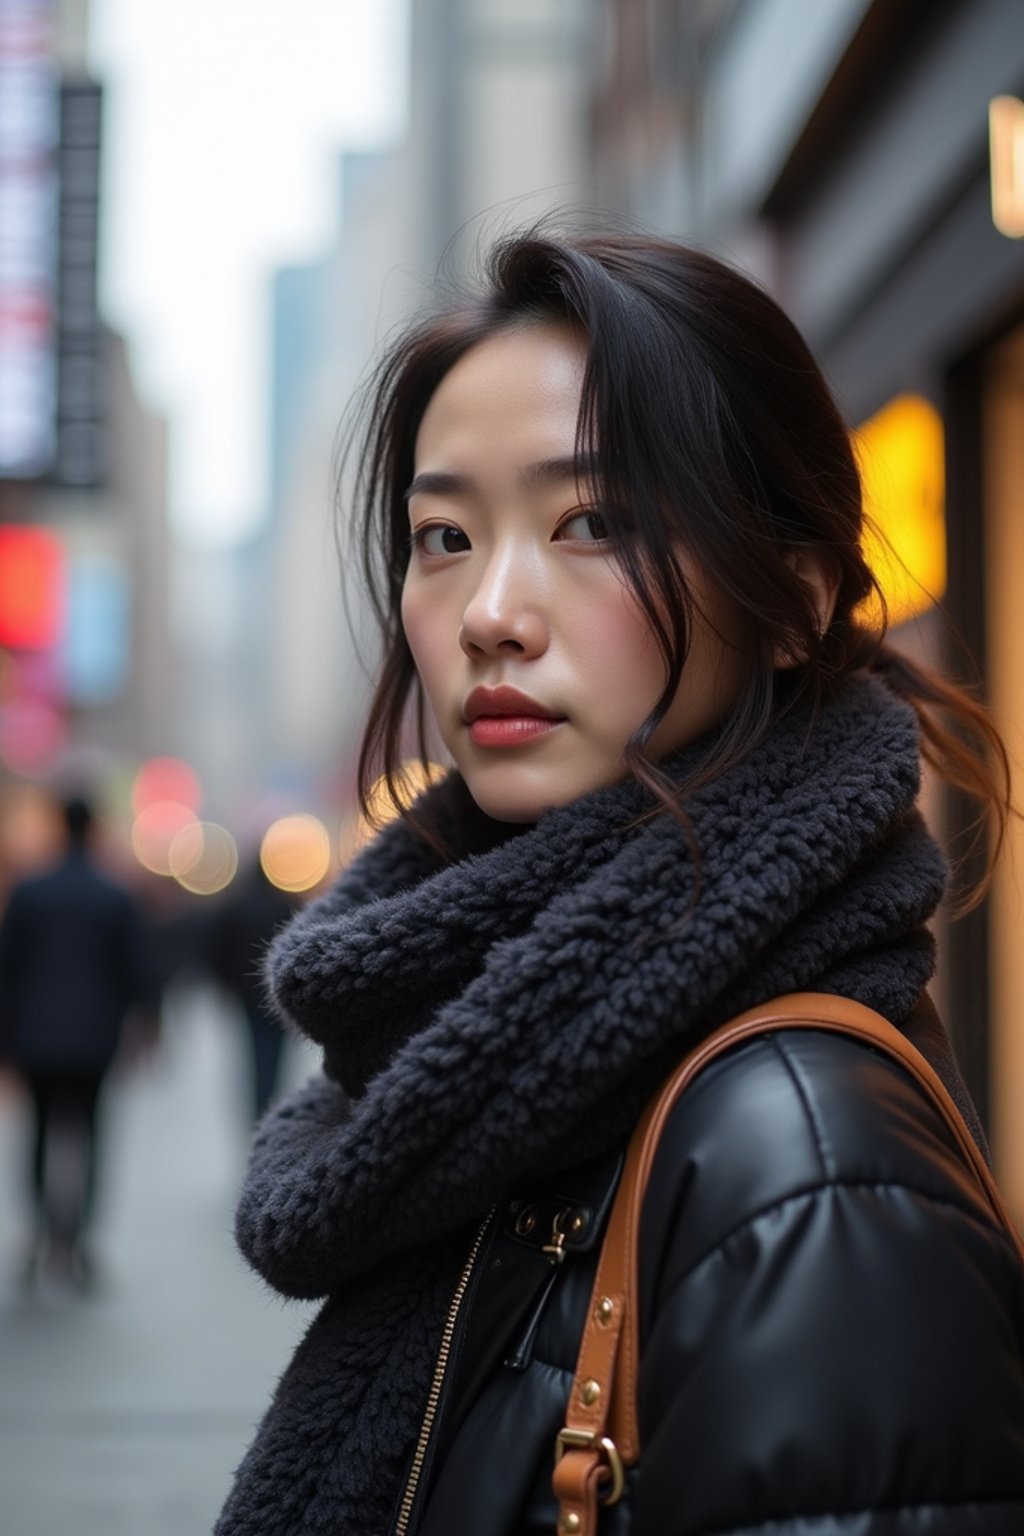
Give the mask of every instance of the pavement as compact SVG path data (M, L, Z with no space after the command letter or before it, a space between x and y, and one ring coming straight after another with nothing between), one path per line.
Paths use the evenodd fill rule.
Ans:
M244 1095L246 1067L242 1030L208 990L183 988L166 1010L160 1045L150 1060L113 1080L108 1091L101 1199L95 1238L102 1283L87 1297L49 1286L26 1296L14 1281L25 1238L20 1186L27 1124L24 1101L9 1081L0 1092L0 1531L11 1536L207 1536L270 1394L313 1309L275 1297L246 1268L233 1247L232 1214L248 1141ZM312 1065L295 1050L287 1075L301 1079Z

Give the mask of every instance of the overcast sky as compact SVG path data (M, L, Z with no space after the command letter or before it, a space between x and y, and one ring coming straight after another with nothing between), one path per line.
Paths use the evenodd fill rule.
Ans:
M139 385L148 404L168 415L171 426L171 512L176 528L191 541L225 544L250 532L266 508L269 274L279 264L312 260L332 241L339 149L388 144L401 132L405 101L406 0L91 0L92 68L106 86L101 298L105 316L128 336Z

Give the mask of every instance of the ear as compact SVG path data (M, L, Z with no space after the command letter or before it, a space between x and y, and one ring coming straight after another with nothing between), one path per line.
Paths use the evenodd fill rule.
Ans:
M811 600L816 614L819 635L823 635L831 623L836 601L837 580L817 554L807 549L790 549L784 556L786 563L803 584L810 589ZM778 669L792 668L802 663L806 658L781 645L776 648L775 665Z

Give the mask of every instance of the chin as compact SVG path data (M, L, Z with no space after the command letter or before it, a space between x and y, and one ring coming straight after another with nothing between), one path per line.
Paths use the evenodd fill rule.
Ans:
M535 776L505 765L493 764L482 768L476 763L461 765L464 780L475 802L484 813L495 820L519 824L536 822L544 812L560 801L550 793L550 775ZM548 780L547 785L537 781L542 777Z
M477 766L464 765L461 770L465 782L474 801L485 814L495 820L517 824L535 823L547 811L567 805L597 786L593 783L571 783L554 781L550 772L534 774L496 764L491 768L482 770Z
M514 824L525 825L534 823L557 802L543 801L531 796L510 796L491 791L485 791L469 782L468 787L475 802L482 812L494 820Z

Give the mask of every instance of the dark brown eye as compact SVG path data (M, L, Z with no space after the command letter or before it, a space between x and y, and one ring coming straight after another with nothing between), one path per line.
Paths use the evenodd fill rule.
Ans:
M441 555L461 552L471 547L467 536L458 528L453 525L432 524L416 531L413 537L414 543L418 545L429 555Z
M581 511L568 519L559 526L558 533L559 537L586 542L601 542L610 538L610 528L607 520L602 513L594 511Z

